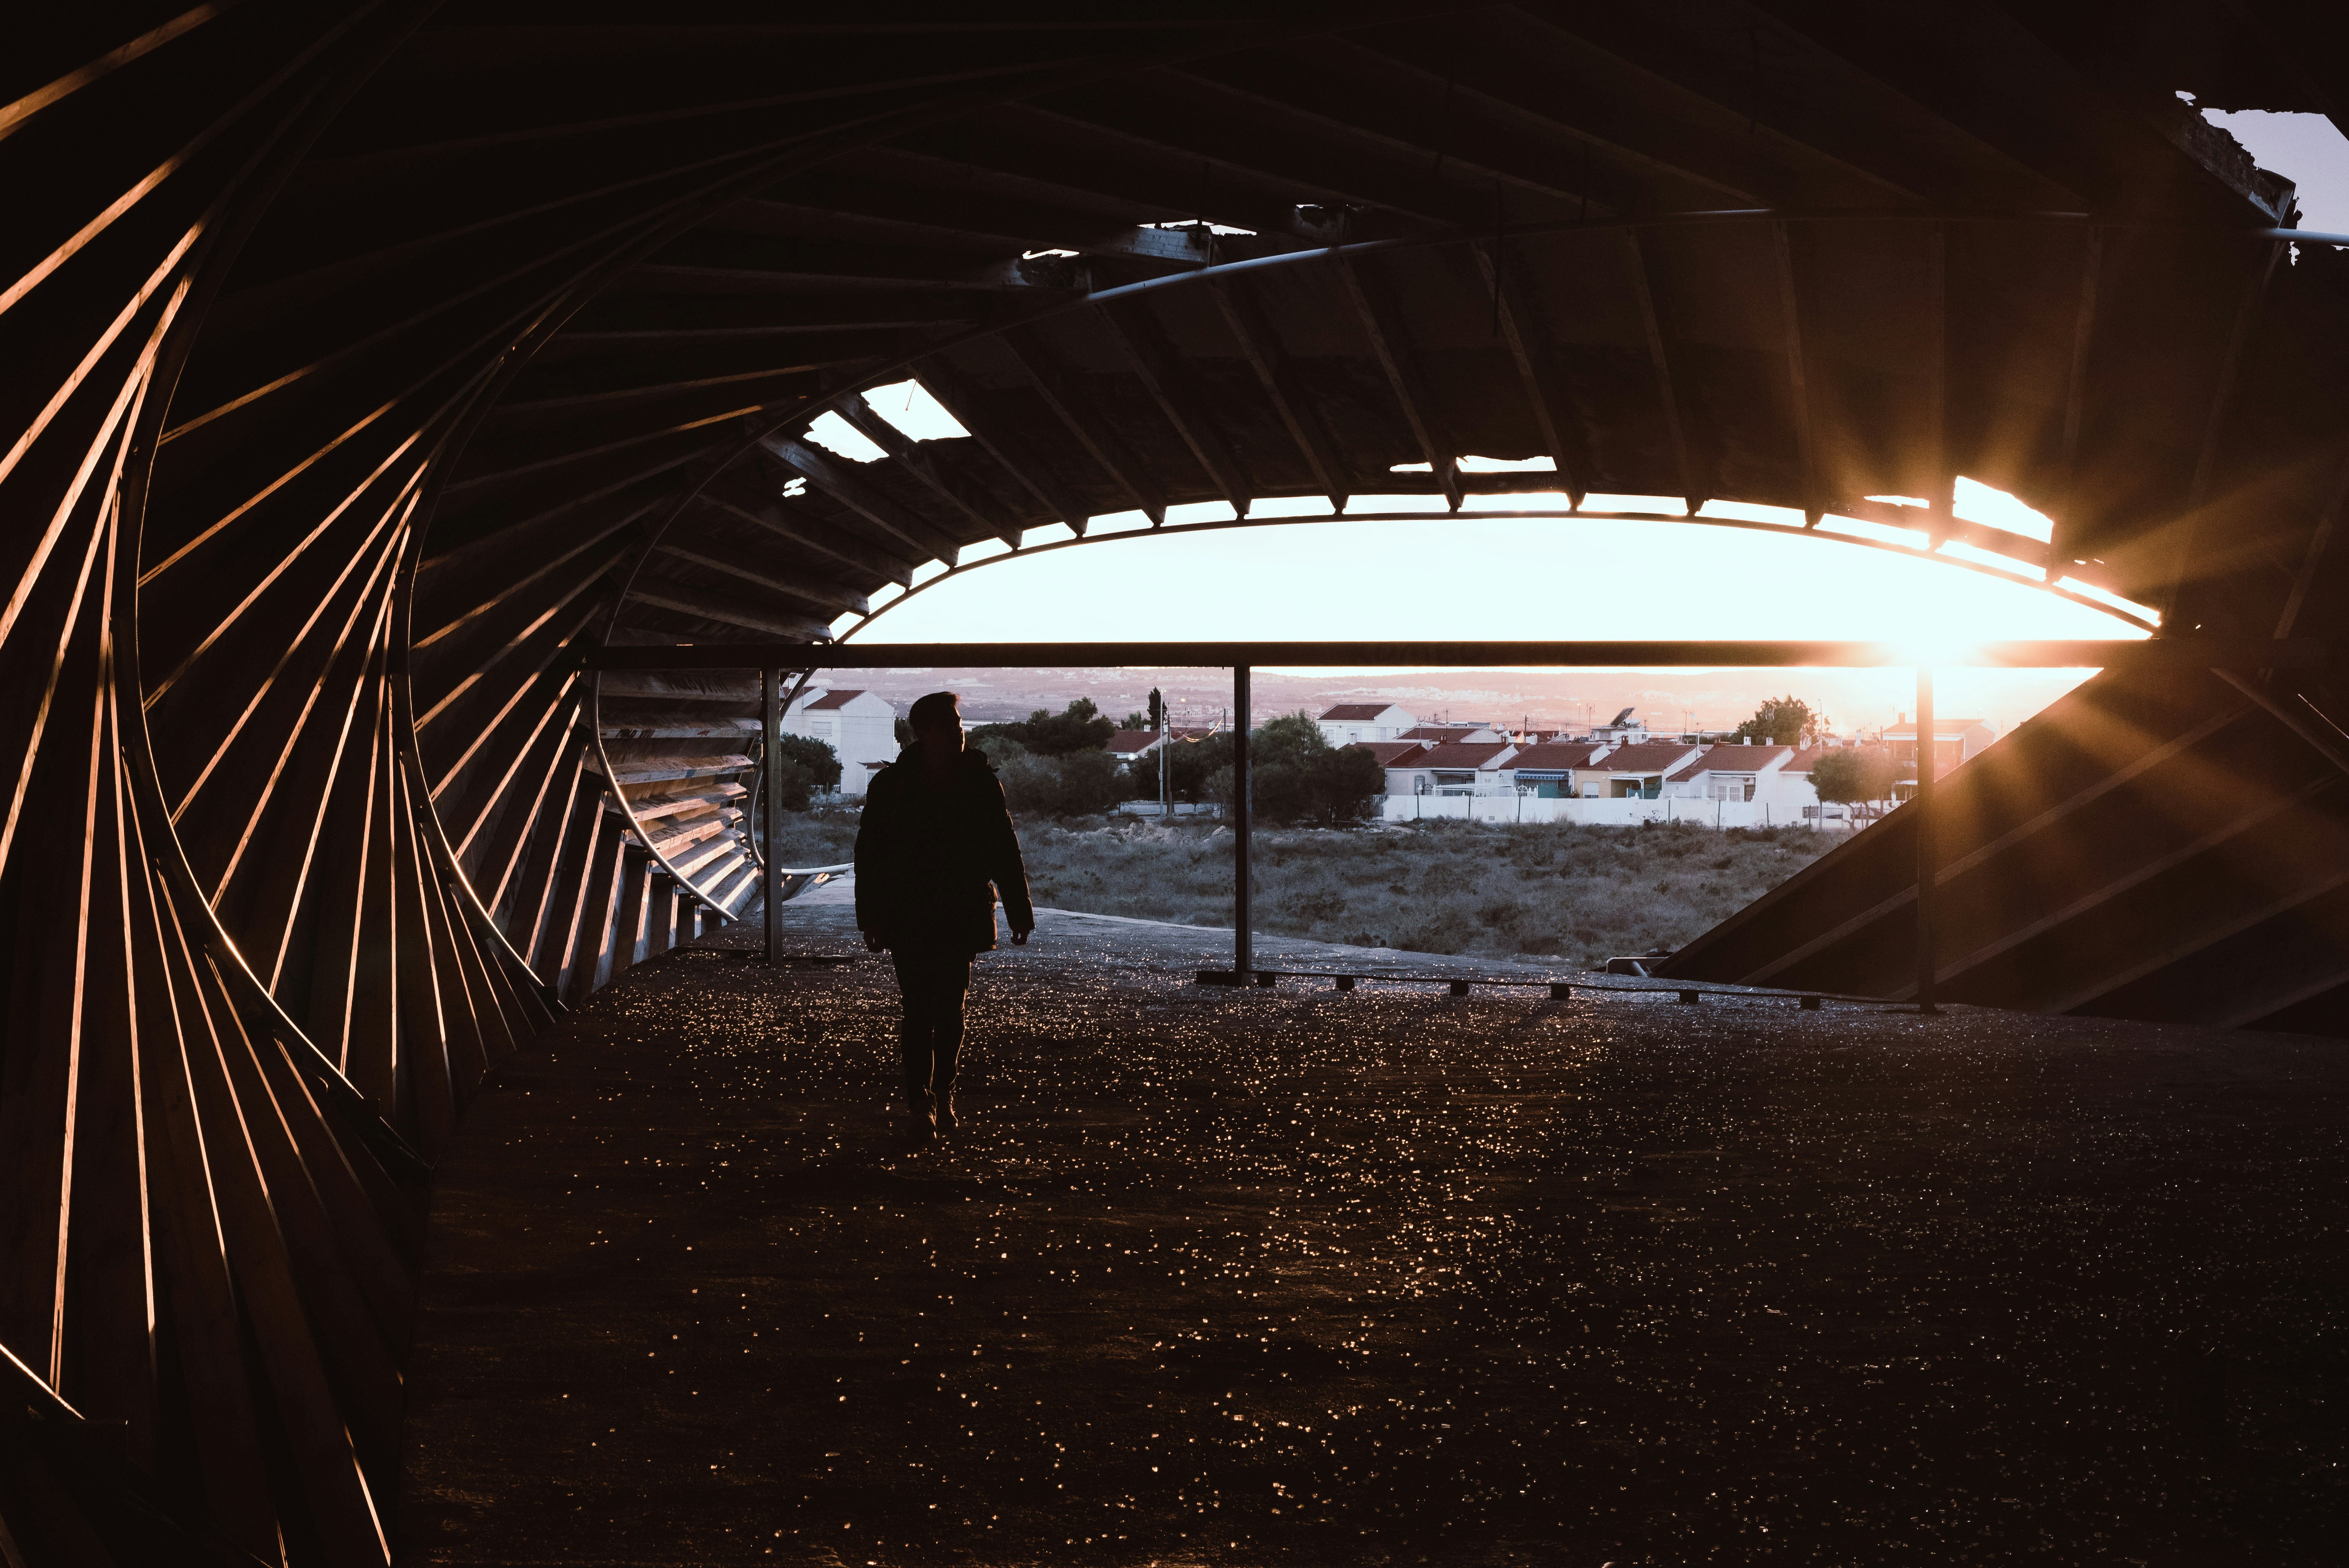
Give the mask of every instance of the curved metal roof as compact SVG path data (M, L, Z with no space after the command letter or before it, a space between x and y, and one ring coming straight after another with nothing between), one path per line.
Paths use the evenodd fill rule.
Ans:
M25 758L0 839L0 911L15 934L0 1169L0 1336L36 1382L125 1426L134 1466L191 1404L151 1369L204 1383L205 1496L230 1540L272 1550L283 1518L327 1561L383 1560L417 1154L437 1154L485 1068L704 903L739 910L750 882L738 807L752 689L725 675L611 676L585 716L581 643L817 636L923 570L1110 512L1403 492L1443 512L1526 490L1735 502L1917 524L1869 495L1925 499L1924 531L2164 609L2169 627L2263 636L2337 618L2349 271L2329 247L2287 244L2292 192L2180 103L2341 111L2340 23L2277 6L2055 5L1334 5L894 7L805 23L750 5L243 3L75 6L1 60L0 477L10 593L0 617L0 728ZM1949 515L1952 475L2009 489L2055 520L2046 548ZM915 377L970 434L916 442L858 394ZM2215 719L2123 703L2113 767ZM804 437L833 410L886 454L859 465ZM285 1119L229 1153L233 1105L266 1088ZM1832 868L1783 904L1837 920ZM301 1470L272 1480L256 1431L274 1423ZM237 1391L251 1355L280 1403L260 1413ZM161 1270L172 1302L160 1330L133 1287ZM138 1099L141 1073L188 1096Z

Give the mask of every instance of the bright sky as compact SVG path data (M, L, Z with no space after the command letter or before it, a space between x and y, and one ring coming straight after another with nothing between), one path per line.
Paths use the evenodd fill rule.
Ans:
M1090 534L1138 536L1026 556L967 572L913 595L861 634L890 641L1046 639L1373 638L1839 637L1929 641L2138 635L2128 624L2025 583L1847 543L1662 521L1480 518L1469 512L1435 521L1361 521L1154 535L1138 512L1093 520ZM2298 181L2305 228L2349 232L2349 142L2321 115L2209 114L2262 163ZM873 393L874 406L909 434L925 438L963 434L944 410L910 381ZM1965 681L1982 711L2029 712L2054 695L2044 676L1974 671ZM2047 522L2010 498L1961 480L1959 514L2044 540ZM816 440L860 461L882 455L834 415L812 428ZM1355 497L1349 512L1441 510L1440 498ZM1471 509L1565 508L1563 496L1471 497ZM1327 513L1319 499L1258 503L1254 515ZM1230 519L1219 503L1173 509L1169 524ZM1676 503L1622 497L1615 510L1678 510ZM1069 537L1059 526L1030 533L1030 546ZM965 552L965 562L1003 551L993 544ZM1847 533L1896 533L1859 523ZM1527 467L1468 459L1464 467Z

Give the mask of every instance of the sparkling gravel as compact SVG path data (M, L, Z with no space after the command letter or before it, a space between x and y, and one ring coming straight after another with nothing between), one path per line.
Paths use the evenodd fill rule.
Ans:
M2331 1041L1960 1010L1931 1019L1873 1006L1617 995L1553 1003L1539 990L1202 990L1190 972L1229 958L1217 934L1048 913L1036 944L982 958L956 1137L917 1148L895 1115L893 990L884 960L771 970L715 939L630 973L482 1092L440 1173L410 1388L401 1554L409 1563L970 1564L2311 1563L2341 1562L2349 1511L2349 1269L2341 1246L2349 1171L2349 1054ZM843 903L793 910L794 952L856 952ZM1487 964L1413 958L1419 973L1499 973ZM1273 942L1289 962L1347 951Z

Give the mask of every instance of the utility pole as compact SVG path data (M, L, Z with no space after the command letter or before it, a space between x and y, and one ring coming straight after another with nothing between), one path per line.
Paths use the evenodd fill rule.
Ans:
M1921 665L1917 669L1917 710L1916 740L1918 765L1917 790L1912 802L1917 817L1916 949L1917 993L1920 1013L1937 1013L1934 991L1937 963L1934 898L1937 870L1934 827L1934 695L1931 667Z
M765 957L770 966L779 963L781 928L781 878L779 866L782 820L776 779L781 738L781 669L761 669L763 803L761 830L765 849L763 872Z
M1236 985L1245 986L1252 984L1251 885L1250 882L1251 792L1249 720L1252 710L1250 667L1242 665L1234 670L1234 706L1239 718L1234 728L1233 765L1235 955L1234 969Z

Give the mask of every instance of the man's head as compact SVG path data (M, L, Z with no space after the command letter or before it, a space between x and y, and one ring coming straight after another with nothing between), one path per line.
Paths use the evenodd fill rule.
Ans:
M933 756L951 756L962 750L964 738L957 693L940 691L926 695L915 701L908 714L908 724L924 750Z

